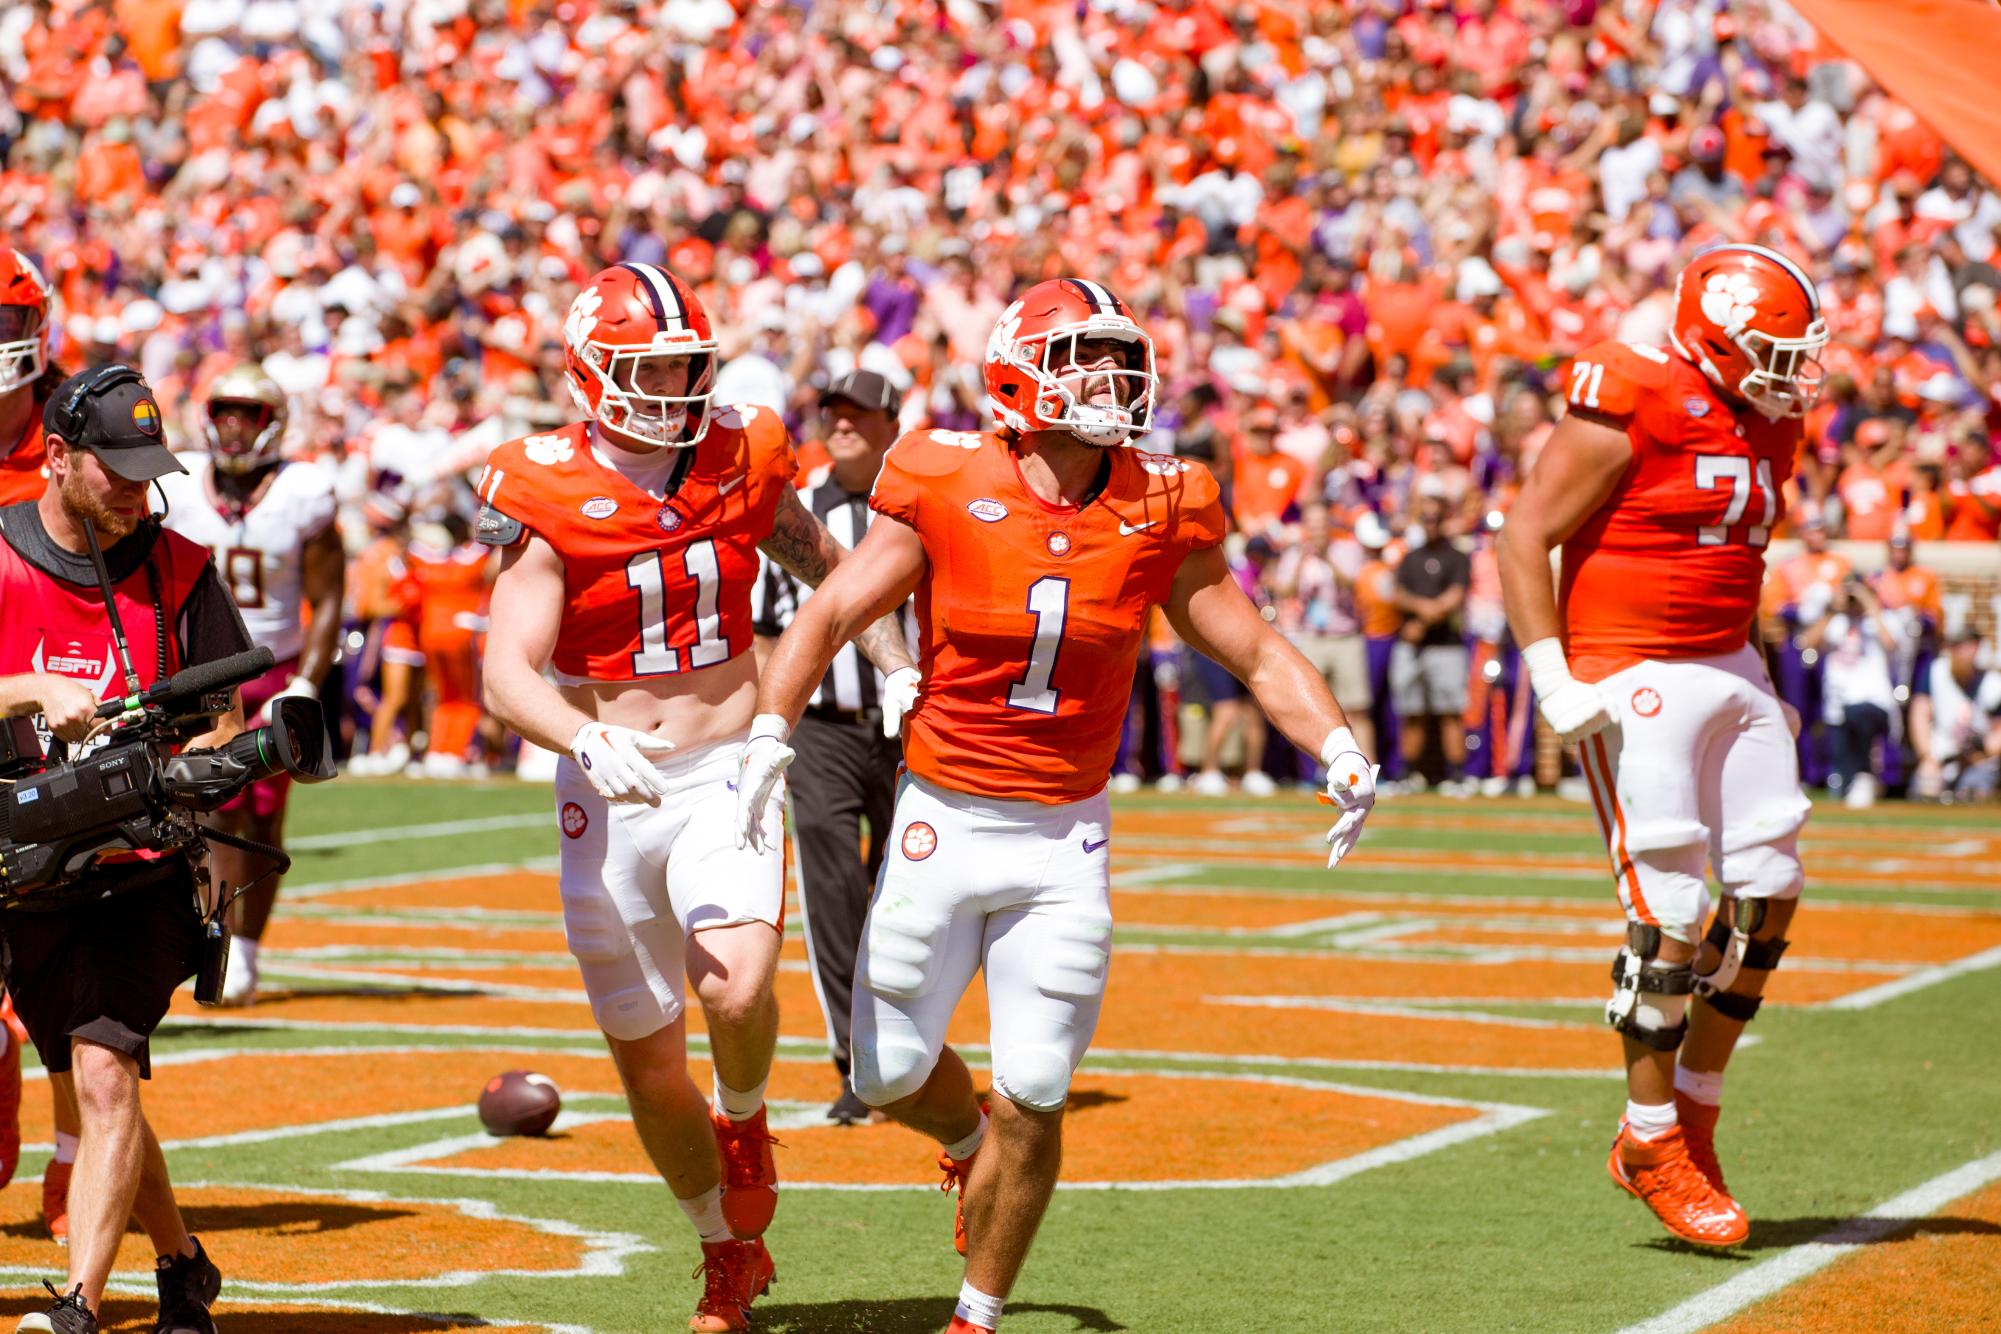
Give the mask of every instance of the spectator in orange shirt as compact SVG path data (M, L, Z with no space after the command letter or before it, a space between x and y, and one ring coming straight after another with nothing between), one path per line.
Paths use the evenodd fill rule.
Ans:
M1295 505L1307 480L1308 470L1306 463L1277 449L1278 412L1269 405L1258 405L1247 418L1245 431L1234 450L1233 516L1239 529L1248 534L1273 533L1297 515Z
M1983 428L1974 427L1959 438L1951 453L1947 499L1950 520L1945 539L1951 541L1995 542L2001 535L2001 465L1994 464L1990 442Z

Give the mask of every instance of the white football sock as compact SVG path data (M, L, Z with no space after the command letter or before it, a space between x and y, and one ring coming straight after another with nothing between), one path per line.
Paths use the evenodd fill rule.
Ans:
M981 1109L979 1119L975 1129L962 1139L942 1146L946 1155L954 1161L962 1163L973 1156L981 1145L988 1126L988 1117L985 1110Z
M77 1155L79 1136L57 1132L55 1139L55 1149L53 1161L60 1163L74 1163Z
M1725 1076L1723 1071L1709 1072L1698 1072L1677 1066L1674 1078L1674 1087L1676 1092L1696 1102L1709 1106L1719 1106Z
M996 1329L1001 1315L1005 1299L984 1293L967 1281L962 1286L955 1313L958 1317L989 1330Z
M1629 1100L1626 1112L1626 1120L1634 1138L1641 1141L1652 1140L1676 1128L1678 1123L1675 1105L1672 1101L1659 1105L1642 1104Z
M697 1197L689 1199L677 1198L676 1202L695 1228L701 1240L706 1243L714 1243L732 1239L732 1234L721 1210L721 1189L720 1185Z
M719 1077L713 1077L713 1104L715 1109L731 1121L745 1121L755 1116L764 1103L764 1095L769 1077L750 1090L736 1090L725 1085Z

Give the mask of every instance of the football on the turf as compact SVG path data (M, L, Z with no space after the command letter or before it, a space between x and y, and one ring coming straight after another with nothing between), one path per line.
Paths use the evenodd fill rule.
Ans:
M478 1114L485 1129L494 1136L542 1135L550 1128L560 1111L561 1099L555 1083L545 1075L519 1070L512 1070L495 1076L487 1082L478 1099Z

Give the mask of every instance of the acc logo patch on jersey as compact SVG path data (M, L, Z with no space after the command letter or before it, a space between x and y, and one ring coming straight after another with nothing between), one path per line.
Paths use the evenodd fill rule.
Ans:
M587 812L576 802L565 802L560 810L560 821L563 834L570 839L577 839L586 832L589 822Z
M1631 698L1631 707L1639 717L1651 718L1659 714L1663 706L1663 699L1657 691L1650 687L1642 687L1634 692Z
M657 524L663 532L672 533L677 531L684 521L682 515L670 505L663 505L656 517Z
M967 510L974 517L988 523L998 522L1007 516L1008 510L1004 504L991 498L981 498L968 503Z
M927 823L918 820L906 827L901 842L901 849L907 860L920 861L929 857L936 849L938 840L935 830Z
M1706 416L1711 408L1707 401L1697 398L1691 398L1685 401L1685 409L1691 417L1700 418Z
M1061 557L1067 555L1072 549L1072 541L1065 532L1053 531L1047 537L1045 543L1047 549L1051 555Z
M585 517L593 519L604 519L614 514L618 508L618 502L611 497L597 496L586 501L581 507L581 512Z

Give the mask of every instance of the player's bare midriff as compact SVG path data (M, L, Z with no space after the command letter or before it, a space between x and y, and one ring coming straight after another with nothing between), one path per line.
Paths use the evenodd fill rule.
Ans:
M741 736L748 730L754 712L757 678L755 655L747 651L718 666L638 680L612 682L594 681L559 687L567 702L597 721L653 733L672 741L680 752Z

